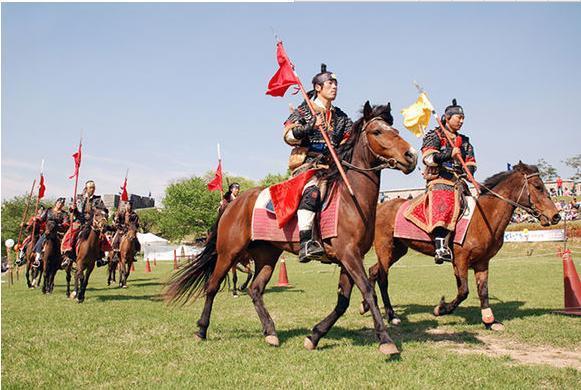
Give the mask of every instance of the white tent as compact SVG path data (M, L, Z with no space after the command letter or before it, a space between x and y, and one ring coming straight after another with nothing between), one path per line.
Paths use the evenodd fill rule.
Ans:
M137 237L142 247L147 246L167 245L168 244L168 240L151 233L147 233L143 234L141 233L137 233Z

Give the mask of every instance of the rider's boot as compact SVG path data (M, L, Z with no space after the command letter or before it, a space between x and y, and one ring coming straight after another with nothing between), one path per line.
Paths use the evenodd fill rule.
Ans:
M41 253L36 252L38 253L35 253L35 259L33 265L33 267L40 267Z
M101 267L106 265L108 264L108 260L106 258L104 254L104 252L100 252L100 258L96 260L96 263L97 267Z
M299 231L300 242L299 261L302 263L307 263L313 260L320 260L325 254L324 248L322 246L319 242L313 239L313 235L312 230Z

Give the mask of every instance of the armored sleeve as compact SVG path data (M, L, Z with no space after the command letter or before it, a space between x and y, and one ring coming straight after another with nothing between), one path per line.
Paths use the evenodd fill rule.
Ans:
M434 160L435 154L439 154L440 150L440 140L437 134L434 130L430 130L424 137L423 142L421 150L424 164L428 166L437 166L439 163Z
M314 128L315 121L307 106L307 102L303 102L298 108L293 111L284 124L284 139L286 143L292 146L296 146L301 144L302 140L310 134Z
M350 138L353 125L353 121L343 111L336 107L337 117L337 126L340 130L340 139L335 143L340 144L346 142Z

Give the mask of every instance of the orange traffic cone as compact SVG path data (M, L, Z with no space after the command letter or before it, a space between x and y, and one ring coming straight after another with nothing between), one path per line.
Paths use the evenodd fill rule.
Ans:
M278 287L290 287L290 285L288 281L288 277L287 273L286 264L284 259L281 259L281 262L279 270L279 276L278 283L275 285Z
M134 263L133 261L131 264L131 272L135 272L135 268Z
M149 259L146 260L145 269L145 273L149 273L152 272Z
M564 310L558 311L558 313L572 315L581 315L581 282L576 270L575 266L572 260L571 251L567 249L563 251L562 260L563 258L564 280Z

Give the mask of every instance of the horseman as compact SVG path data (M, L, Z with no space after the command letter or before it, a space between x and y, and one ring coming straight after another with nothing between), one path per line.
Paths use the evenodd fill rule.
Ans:
M95 194L96 185L94 181L90 180L85 183L83 194L77 201L75 205L71 205L70 210L73 214L76 226L73 224L63 239L62 247L64 256L62 267L66 267L72 259L76 258L76 248L75 250L77 236L79 232L79 227L91 221L94 211L109 213L101 197ZM104 256L103 246L107 246L106 242L106 237L102 233L101 242L101 248L100 257L96 262L98 267L106 265L107 261Z
M446 108L442 122L444 129L438 127L425 134L422 148L423 160L426 167L424 174L427 184L429 207L426 211L432 215L427 219L431 222L427 228L428 232L432 234L435 241L435 264L441 264L445 261L453 261L453 255L448 243L451 232L455 229L455 225L459 214L462 193L466 193L468 189L464 181L465 173L457 157L462 157L471 173L476 172L476 164L474 150L468 137L459 133L463 125L465 117L463 109L454 98L452 104ZM444 133L445 131L454 143L451 145Z
M41 221L42 216L45 211L45 207L40 204L36 215L31 217L27 223L23 223L20 225L25 231L27 235L23 241L20 245L16 250L19 250L18 260L16 261L16 265L20 266L26 263L25 255L26 251L26 247L30 242L33 238L32 232L34 228L36 234L44 231L44 225Z
M325 170L330 162L330 152L319 129L320 128L327 132L333 146L336 147L349 138L352 125L352 121L342 110L332 105L337 95L338 82L334 73L327 71L326 65L322 63L320 72L312 79L313 89L307 94L313 103L316 113L314 118L306 101L302 102L293 112L285 122L284 137L285 142L294 147L289 160L289 166L294 176L312 168L321 168L318 172L308 181L303 190L297 213L300 241L299 261L304 263L323 257L325 252L320 242L313 238L313 230L315 215L320 209L326 182L322 179Z
M124 208L119 210L116 215L114 220L116 229L116 231L112 241L112 246L114 251L118 253L122 239L124 234L126 234L130 227L133 226L137 229L139 228L139 217L133 209L133 201L129 199L126 203ZM137 240L137 251L138 253L141 249L139 242Z
M46 210L40 218L41 226L45 226L50 221L54 222L58 232L66 232L69 226L69 217L65 210L64 212L65 198L62 197L57 199L53 208ZM37 267L40 265L41 254L43 249L43 245L46 240L46 236L44 232L39 238L34 248L35 256L34 266Z
M230 183L228 190L223 196L223 198L220 203L219 210L220 213L224 211L228 204L230 203L236 198L240 191L240 185L237 183L232 183L231 185Z

